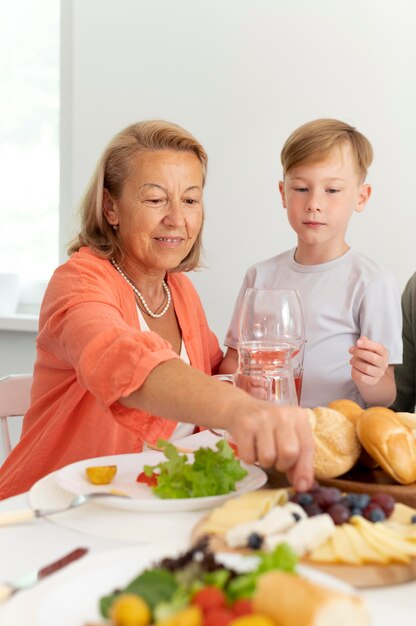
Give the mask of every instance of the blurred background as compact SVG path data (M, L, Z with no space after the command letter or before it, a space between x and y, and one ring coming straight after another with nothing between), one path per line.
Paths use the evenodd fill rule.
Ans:
M22 0L2 2L0 26L0 176L2 180L0 202L0 272L19 277L18 299L13 311L2 310L1 302L10 302L0 291L0 374L31 371L34 359L38 309L45 283L58 263L66 260L66 245L77 229L76 208L103 148L116 132L139 119L162 118L180 124L193 133L207 149L210 158L206 192L205 269L191 274L204 304L211 327L223 341L238 289L248 266L296 245L277 188L281 177L280 150L286 138L298 125L318 117L337 117L359 128L372 142L376 155L367 180L374 188L367 210L352 217L347 242L395 273L401 290L416 267L414 249L416 214L412 190L416 160L416 90L414 76L416 57L416 4L411 0L246 0L61 0Z

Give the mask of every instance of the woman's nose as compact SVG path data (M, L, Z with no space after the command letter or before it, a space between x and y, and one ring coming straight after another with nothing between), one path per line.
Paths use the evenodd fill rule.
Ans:
M184 222L184 213L182 203L179 201L174 200L170 200L167 206L168 210L165 216L164 221L172 225L176 225L178 224L182 225Z

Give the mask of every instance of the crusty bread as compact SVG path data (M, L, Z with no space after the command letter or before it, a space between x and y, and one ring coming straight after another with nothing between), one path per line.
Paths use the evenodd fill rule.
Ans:
M336 410L342 413L355 424L357 418L363 410L363 409L360 405L353 401L348 399L338 399L340 400L335 400L329 403L328 407Z
M312 410L307 408L309 420L313 431L315 443L314 466L315 476L318 480L340 476L352 468L360 455L361 447L356 434L355 426L345 415L334 409L326 407L318 407Z
M382 407L371 407L361 413L357 420L356 428L359 439L365 449L393 479L402 484L409 484L416 481L416 443L411 429L404 425L399 416L388 408Z
M415 413L403 412L398 412L397 411L396 416L400 419L401 423L409 428L413 431L413 432L414 437L416 433L416 415Z
M253 611L266 615L272 619L277 626L367 626L371 623L368 612L360 597L323 587L299 576L280 571L274 570L259 577L256 590L253 597Z

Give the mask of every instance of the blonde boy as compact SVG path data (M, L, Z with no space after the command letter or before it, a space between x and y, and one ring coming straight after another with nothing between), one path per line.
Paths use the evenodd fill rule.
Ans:
M306 342L301 405L306 406L325 405L334 399L348 398L362 405L391 405L396 395L393 365L402 361L400 293L394 276L382 269L367 257L349 247L344 238L352 213L363 211L371 195L371 186L364 181L373 155L370 142L352 126L334 119L319 119L305 124L292 133L286 142L281 153L284 177L279 185L283 206L287 211L289 222L297 236L297 247L248 268L239 294L225 343L229 347L220 371L231 372L237 368L237 320L242 298L247 287L275 289L282 288L297 288L302 301L306 319Z

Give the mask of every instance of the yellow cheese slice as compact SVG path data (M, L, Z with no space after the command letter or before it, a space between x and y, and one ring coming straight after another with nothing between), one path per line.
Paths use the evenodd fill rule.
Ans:
M374 530L382 540L390 542L409 554L414 557L416 557L416 544L401 535L392 529L385 526L379 523L377 523Z
M399 534L403 536L409 541L416 541L416 524L405 524L389 520L383 522L383 526L393 530Z
M354 546L356 553L358 553L363 563L376 563L385 564L389 562L389 558L385 555L374 549L364 538L357 528L348 523L344 525L344 532L348 535L351 542Z
M228 500L220 507L213 510L201 528L202 532L217 534L223 534L236 525L256 520L265 515L274 506L278 504L283 504L287 501L288 495L284 488L279 490L261 490L248 493L236 498Z
M375 528L375 524L366 520L359 516L351 517L351 522L360 532L369 545L382 554L389 558L390 562L401 562L406 563L410 562L410 556L406 548L404 551L399 541L393 540L385 534L380 537L380 533Z
M343 563L354 564L361 564L362 562L360 556L356 551L355 547L344 527L346 524L336 527L334 534L332 536L332 545L338 561Z
M337 562L337 558L335 552L332 542L330 538L311 552L308 555L308 559L315 562L326 563L333 563Z
M412 516L416 515L416 510L408 506L401 503L396 503L392 515L388 518L390 522L391 521L397 522L405 524L410 524Z

